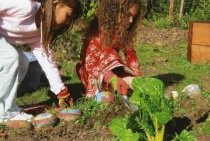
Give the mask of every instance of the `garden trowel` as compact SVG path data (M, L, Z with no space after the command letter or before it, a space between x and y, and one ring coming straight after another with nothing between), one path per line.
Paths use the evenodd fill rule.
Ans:
M126 107L132 112L134 112L138 110L138 106L129 102L129 97L127 95L123 95L125 96L122 96L123 102Z

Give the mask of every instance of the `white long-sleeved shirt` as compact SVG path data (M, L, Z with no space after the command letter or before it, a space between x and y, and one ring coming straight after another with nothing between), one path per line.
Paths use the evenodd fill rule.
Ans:
M55 62L52 58L53 57L51 53L49 53L49 57L48 59L44 53L44 51L43 46L41 42L41 33L40 29L36 27L35 18L36 14L38 11L40 7L40 3L34 1L28 0L0 0L0 36L5 38L8 43L15 45L26 44L30 47L33 54L34 54L46 75L50 84L50 90L56 94L57 94L63 89L64 85L64 84L61 79L59 71Z

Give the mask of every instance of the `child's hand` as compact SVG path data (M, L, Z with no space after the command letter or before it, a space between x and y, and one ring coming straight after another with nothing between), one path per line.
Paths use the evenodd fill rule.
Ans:
M141 76L141 73L139 69L134 69L134 74L137 76Z
M127 95L129 87L127 83L121 78L115 75L113 72L109 71L105 74L104 79L104 81L109 84L111 84L115 91L116 90L119 94L126 95Z
M60 92L57 96L58 100L60 101L58 102L59 108L67 106L73 106L73 101L71 97L70 99L70 93L67 87L65 87L65 89Z
M127 95L129 87L127 84L122 78L116 76L116 75L114 76L113 76L110 82L114 88L115 91L116 89L118 93L123 95Z

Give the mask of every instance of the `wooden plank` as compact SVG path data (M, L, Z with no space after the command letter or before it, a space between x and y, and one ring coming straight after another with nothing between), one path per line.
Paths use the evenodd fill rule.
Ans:
M188 35L188 53L187 51L188 55L188 59L191 63L192 59L192 34L193 26L193 22L190 22L189 26Z
M193 23L192 27L193 25L192 29L193 27L193 36L196 35L205 35L210 37L210 23L206 22L193 22L192 25Z
M205 45L203 46L207 45L205 46L210 46L210 33L207 37L207 35L199 34L193 34L192 37L192 44L197 45Z
M190 57L191 62L198 63L206 63L210 64L210 46L193 45L192 45L191 48L191 59Z

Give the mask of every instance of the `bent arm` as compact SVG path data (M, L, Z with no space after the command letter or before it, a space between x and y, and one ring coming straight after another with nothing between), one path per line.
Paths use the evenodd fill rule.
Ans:
M140 64L137 57L136 53L133 47L126 47L124 51L124 55L125 55L126 62L129 68L130 68L134 71L137 76L141 75L140 68Z
M57 65L55 61L53 60L53 56L49 48L49 57L47 57L45 53L43 48L41 47L39 43L38 44L34 44L30 46L32 50L33 55L34 54L43 70L49 82L50 86L50 90L56 94L57 94L64 88L64 84L62 80L61 79L60 73L57 67Z

